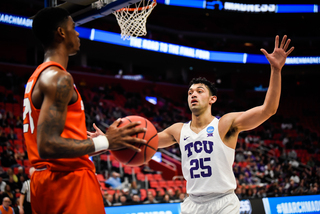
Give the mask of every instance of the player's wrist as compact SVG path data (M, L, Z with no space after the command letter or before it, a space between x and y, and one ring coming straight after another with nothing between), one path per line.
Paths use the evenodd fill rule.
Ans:
M109 148L109 142L106 136L104 135L99 135L98 137L92 138L92 140L94 144L95 148L95 152L99 151L106 150Z

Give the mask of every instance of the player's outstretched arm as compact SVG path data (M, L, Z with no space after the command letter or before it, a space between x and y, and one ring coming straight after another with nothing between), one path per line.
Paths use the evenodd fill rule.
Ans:
M258 126L275 114L278 108L280 98L281 90L281 70L285 63L287 56L293 51L294 47L292 47L288 50L289 45L291 40L284 36L280 44L279 41L279 36L276 36L275 41L275 46L273 52L269 54L265 49L261 49L262 53L265 55L269 62L271 67L271 72L269 85L263 105L250 109L244 112L235 113L231 113L226 115L221 118L224 123L228 127L221 127L225 130L224 134L226 134L227 130L233 130L237 133L243 131L250 130Z
M183 125L183 123L175 123L161 132L158 133L158 140L159 138L158 148L163 148L168 147L176 143L179 143L180 136L180 132Z
M72 97L74 89L72 76L68 73L57 68L55 68L42 74L38 80L40 89L44 97L41 107L37 129L37 141L39 154L41 158L70 158L77 157L106 149L109 147L113 148L115 142L120 142L125 145L122 141L126 141L129 137L137 132L143 132L143 128L132 128L138 124L133 124L125 128L117 130L105 139L101 138L95 141L91 139L81 140L61 137L65 125L68 105Z

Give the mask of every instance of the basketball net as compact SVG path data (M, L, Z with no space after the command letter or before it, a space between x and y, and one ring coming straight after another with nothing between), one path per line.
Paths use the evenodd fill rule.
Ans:
M130 40L131 37L145 36L147 34L146 25L147 18L150 14L156 5L156 0L141 0L141 1L132 5L118 10L112 13L116 16L116 18L121 30L121 38L124 40Z

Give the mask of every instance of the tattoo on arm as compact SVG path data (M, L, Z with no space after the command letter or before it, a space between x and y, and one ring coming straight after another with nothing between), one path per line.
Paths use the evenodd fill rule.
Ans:
M94 152L94 145L90 139L83 140L79 140L60 137L64 129L65 123L68 104L70 100L70 91L73 91L73 86L71 78L68 76L64 76L58 80L54 97L54 104L50 106L45 119L41 124L38 124L38 139L41 133L43 139L45 140L41 146L47 152L48 158L65 158L78 157L89 153Z

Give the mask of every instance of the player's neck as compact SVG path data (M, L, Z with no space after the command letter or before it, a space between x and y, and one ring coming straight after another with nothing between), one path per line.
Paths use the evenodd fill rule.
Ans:
M46 49L44 57L44 62L51 61L57 62L58 63L64 67L66 69L67 69L68 61L69 57L67 53L67 52L60 48L49 48L47 49Z
M191 128L199 129L201 130L207 126L207 125L211 123L214 118L215 117L211 115L211 112L210 115L206 114L198 115L192 114Z

